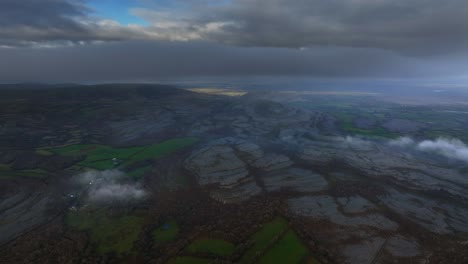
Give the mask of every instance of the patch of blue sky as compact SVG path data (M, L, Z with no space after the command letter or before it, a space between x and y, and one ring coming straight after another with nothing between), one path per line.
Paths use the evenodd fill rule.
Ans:
M133 8L140 7L144 1L134 0L88 0L86 5L94 11L94 15L106 19L111 19L125 25L132 24L147 25L147 22L140 18L136 16L132 15L131 10Z
M190 10L193 4L194 6L200 5L217 6L226 5L232 2L232 0L189 0L191 1L183 0L86 0L86 5L95 11L94 15L102 18L111 19L125 25L132 24L136 24L145 26L149 24L143 19L132 14L131 9L136 8L147 8L151 10L169 11L186 10Z

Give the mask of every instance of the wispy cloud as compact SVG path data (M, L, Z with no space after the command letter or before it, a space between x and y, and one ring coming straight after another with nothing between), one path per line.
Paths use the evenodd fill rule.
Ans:
M353 147L360 148L368 148L373 144L369 141L368 140L353 136L348 136L339 139Z
M89 202L98 203L127 202L131 202L140 200L146 198L148 194L139 184L126 182L126 176L123 172L116 170L107 170L105 171L90 171L77 175L74 179L79 186L85 190L86 196Z
M417 148L422 151L432 152L440 154L448 158L460 160L468 163L468 147L464 143L457 139L439 138L435 140L425 140L417 144Z
M461 140L453 138L438 138L434 140L425 140L417 142L411 138L407 137L400 137L400 138L388 141L388 145L396 146L404 148L411 148L415 150L425 152L438 154L443 156L447 158L462 161L468 163L468 147Z

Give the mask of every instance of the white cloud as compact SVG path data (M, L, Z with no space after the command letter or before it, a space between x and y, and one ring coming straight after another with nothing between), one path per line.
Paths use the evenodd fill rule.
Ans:
M86 189L86 194L87 198L90 202L101 203L109 203L117 201L120 202L129 202L143 199L147 196L147 192L138 184L125 182L126 176L123 172L116 170L107 170L105 171L91 171L80 174L75 177L76 183L81 187Z
M463 142L458 139L439 138L435 140L425 140L417 144L417 149L428 152L432 152L440 154L448 158L460 160L468 163L468 148Z
M394 146L402 147L409 146L415 144L414 140L412 138L408 137L399 137L399 138L391 140L388 143L389 145Z
M453 138L438 138L434 140L425 140L417 142L413 139L409 137L400 137L400 138L388 141L388 145L404 148L410 148L418 151L438 154L450 159L459 160L459 161L468 162L468 147L461 140Z
M346 137L342 139L342 140L348 144L353 147L362 148L369 148L371 145L372 147L372 142L369 141L361 138L350 136L346 136Z
M99 185L101 186L91 188L88 194L90 201L95 202L121 201L127 201L140 200L146 196L146 192L138 186L127 184L123 184L109 183L111 184Z

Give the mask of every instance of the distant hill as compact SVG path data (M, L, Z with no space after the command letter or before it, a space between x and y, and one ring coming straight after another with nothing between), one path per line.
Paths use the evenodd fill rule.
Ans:
M130 97L142 97L151 98L165 96L175 94L191 93L192 92L176 88L178 87L168 85L150 84L110 84L88 85L70 85L66 84L62 85L32 84L1 84L0 88L3 99L28 99L32 100L36 99L59 100L67 100L76 98L87 99L109 98L116 99L126 99Z

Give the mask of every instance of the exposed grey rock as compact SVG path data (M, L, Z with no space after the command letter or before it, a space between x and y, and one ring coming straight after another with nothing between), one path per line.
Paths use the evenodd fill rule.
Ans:
M366 212L370 210L376 209L375 205L373 204L369 201L360 196L350 196L352 197L340 198L337 199L338 203L342 206L342 210L346 213L362 213Z
M283 188L287 188L292 189L299 192L316 192L321 191L327 188L328 182L320 175L311 171L297 168L289 168L291 169L282 170L271 172L263 176L263 180L266 191L277 191Z
M370 213L365 215L353 216L346 216L338 210L336 202L331 196L305 196L303 197L290 199L289 204L291 211L296 214L306 216L317 218L328 219L332 222L338 225L357 227L370 227L385 230L395 230L398 228L398 224L379 214L375 213Z
M196 152L187 159L184 166L189 170L195 173L198 177L198 181L200 185L214 184L227 185L234 184L249 174L245 163L237 157L234 151L230 146L210 146Z
M294 108L280 103L269 101L260 100L256 100L251 102L244 106L244 110L249 117L255 120L260 121L267 122L271 124L287 124L296 123L302 121L308 121L311 119L312 115L309 113L300 109Z
M419 243L412 239L398 235L392 237L388 239L385 245L385 250L393 256L398 257L415 257L421 255L422 253Z
M385 205L409 220L415 222L433 232L441 234L449 234L455 231L468 233L468 229L468 209L452 204L408 193L404 193L396 190L388 190L388 194L379 198Z
M3 201L0 205L1 210L0 215L0 244L9 241L42 224L49 220L52 216L46 213L47 206L53 201L49 198L38 194L28 195L24 193L19 193Z
M261 158L257 160L256 160L254 164L251 164L255 167L265 171L271 171L286 168L292 165L293 163L287 156L279 154L267 154Z
M348 245L343 249L343 254L346 258L346 263L353 264L371 264L377 256L382 247L385 242L385 239L378 237L371 237L359 243Z
M332 149L324 149L319 147L315 145L310 144L305 146L304 146L302 150L299 154L300 158L306 161L322 163L326 163L331 161L337 157L337 155L336 150Z
M175 124L174 114L166 111L160 111L153 113L146 113L142 115L138 116L133 119L128 119L120 121L113 121L107 122L106 126L109 128L110 132L109 134L112 140L118 143L127 143L145 137L158 135Z
M189 130L190 135L202 135L209 132L213 131L217 129L221 129L223 126L223 124L218 123L214 123L208 120L201 120L203 121L196 122Z
M458 171L451 168L445 168L436 165L436 162L427 158L416 156L409 152L393 148L384 142L376 142L353 138L321 137L315 141L307 140L303 138L296 140L303 144L298 153L299 158L310 163L326 163L336 159L343 160L353 167L363 172L367 175L377 180L392 178L394 182L403 186L424 191L443 191L456 196L467 198L468 178Z
M226 203L233 203L242 202L247 200L253 196L261 193L261 189L257 186L255 182L251 180L232 186L231 188L219 188L210 192L210 196L214 199Z
M264 153L262 149L257 145L252 143L247 142L243 142L234 146L237 151L239 152L239 156L240 156L247 161L247 162L252 163L259 159L263 157Z

